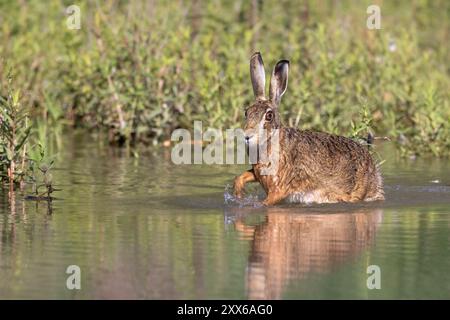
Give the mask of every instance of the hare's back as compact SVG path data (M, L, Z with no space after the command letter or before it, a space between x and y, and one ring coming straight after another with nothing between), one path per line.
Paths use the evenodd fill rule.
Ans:
M293 189L314 191L315 201L320 202L354 201L366 199L371 200L383 200L382 180L379 170L366 146L360 144L352 139L344 137L321 132L305 131L287 128L283 136L285 161L284 171L289 171L295 186Z
M366 146L364 146L352 139L345 137L322 132L304 130L300 130L292 128L285 128L283 135L283 140L286 145L286 149L294 159L301 159L301 162L310 167L317 167L317 170L322 171L328 169L332 170L343 169L357 170L358 166L374 166L372 158Z

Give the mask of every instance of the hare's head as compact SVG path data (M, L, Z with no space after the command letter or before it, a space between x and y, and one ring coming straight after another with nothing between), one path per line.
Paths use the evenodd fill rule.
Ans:
M268 98L266 98L265 91L265 72L262 58L260 52L255 52L250 59L250 70L251 80L255 97L255 102L245 109L245 126L244 124L245 138L247 143L257 143L259 136L264 129L269 134L274 129L280 128L281 124L280 115L278 109L280 102L282 96L286 90L288 81L288 77L289 61L285 60L278 61L273 71L271 78Z

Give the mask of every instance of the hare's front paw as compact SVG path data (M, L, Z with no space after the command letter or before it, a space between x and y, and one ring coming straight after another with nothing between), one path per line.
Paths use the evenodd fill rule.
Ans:
M243 194L244 187L247 182L251 182L256 180L253 170L249 170L234 179L234 193L237 198L242 198Z
M242 191L240 192L235 191L234 194L234 196L238 199L244 198L243 197L243 192Z
M234 187L234 196L237 198L242 198L243 196L243 185L235 182Z

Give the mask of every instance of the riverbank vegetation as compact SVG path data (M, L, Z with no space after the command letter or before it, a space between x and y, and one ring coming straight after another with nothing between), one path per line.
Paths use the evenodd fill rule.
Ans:
M280 57L291 60L289 86L281 107L284 120L289 125L350 135L359 127L355 123L368 120L376 136L388 136L404 156L450 156L450 78L449 25L450 5L449 1L380 1L382 30L369 30L366 26L368 1L264 1L198 1L79 1L81 22L80 29L68 29L65 8L71 4L63 0L3 2L0 6L1 31L0 36L0 92L6 103L16 103L8 97L9 69L15 76L14 85L27 112L20 127L23 135L15 139L16 147L4 149L9 162L2 162L2 175L12 163L22 164L20 158L26 153L20 145L29 132L42 139L61 139L64 129L75 127L83 130L105 132L111 145L165 144L175 128L191 128L194 120L204 120L204 127L238 127L243 119L243 106L251 101L252 96L248 70L248 59L253 51L262 51L268 70ZM12 146L7 136L2 135L2 144ZM365 118L361 118L361 111L368 109Z

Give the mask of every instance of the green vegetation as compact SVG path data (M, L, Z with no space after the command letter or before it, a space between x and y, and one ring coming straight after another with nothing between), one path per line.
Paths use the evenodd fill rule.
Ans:
M236 127L242 122L243 108L252 98L248 69L248 59L253 51L262 51L267 70L280 58L291 59L290 81L287 93L282 103L283 116L287 124L351 135L359 125L361 110L367 105L370 124L376 136L385 135L391 138L403 155L450 156L450 63L449 40L450 2L443 0L381 1L382 30L366 29L367 7L373 1L257 1L131 1L78 2L81 9L81 30L69 30L66 25L65 8L73 3L55 1L1 2L0 63L0 93L5 96L8 79L6 65L11 66L17 77L16 85L22 96L22 104L29 107L33 121L43 131L58 127L57 137L62 134L61 124L106 132L111 143L132 145L138 142L157 144L168 140L173 129L181 127L191 128L194 120L204 120L205 126Z
M47 155L46 157L45 148L39 143L36 148L30 153L29 164L29 181L32 187L33 195L29 196L28 195L28 199L35 200L45 200L50 202L53 200L52 193L59 190L54 188L53 181L53 176L51 172L51 169L54 163L54 160L50 160ZM45 190L43 193L41 190L43 187Z
M30 181L34 194L31 199L52 201L51 194L56 190L53 186L50 170L53 162L46 153L45 141L48 139L42 135L42 127L38 121L34 131L29 121L30 113L30 109L24 106L21 102L21 91L14 88L13 76L9 73L7 81L7 95L4 97L0 95L0 185L9 185L9 189L12 193L18 185L22 189L25 183ZM43 193L39 193L39 187L45 187L46 191Z
M28 111L20 103L20 91L12 89L12 76L9 74L7 82L7 97L0 97L0 161L0 180L9 184L10 190L13 190L15 185L23 183L27 168L27 144L31 128L28 123Z

